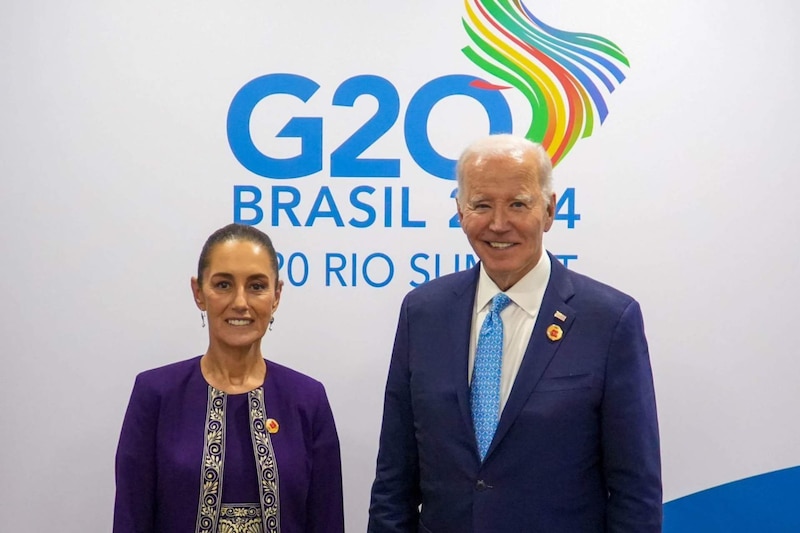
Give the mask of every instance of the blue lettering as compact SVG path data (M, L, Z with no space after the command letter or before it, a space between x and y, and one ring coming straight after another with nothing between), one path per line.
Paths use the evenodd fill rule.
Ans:
M401 200L401 213L402 217L401 226L404 227L426 227L426 221L413 221L409 220L409 187L402 187L401 192L402 193Z
M392 260L384 253L373 253L366 257L361 267L360 273L366 283L372 287L377 288L383 287L390 283L394 275L394 266ZM356 253L351 254L351 260L348 266L345 255L338 253L326 253L326 285L331 287L334 275L338 281L339 286L346 287L348 285L343 274L347 271L350 275L350 286L357 287L359 271L358 264L358 257ZM380 269L381 265L385 265L386 273L382 275L375 272L375 268ZM371 266L377 263L375 267Z
M281 73L275 73L255 78L243 86L234 97L229 108L227 120L227 134L230 147L235 157L245 168L260 176L279 179L294 178L310 175L322 169L322 128L323 122L321 117L292 118L278 133L276 137L289 138L299 138L301 142L300 155L284 159L271 157L262 153L255 145L251 136L250 123L253 110L260 101L271 95L284 94L295 96L305 103L320 88L316 82L300 75Z
M575 187L571 187L566 189L557 202L555 212L555 221L562 220L567 221L567 227L574 230L576 221L580 221L582 216L575 211Z
M293 226L300 226L300 221L292 210L299 205L301 197L298 189L290 186L273 186L271 198L272 200L272 226L279 226L279 215L280 211L285 211L290 221ZM280 198L281 193L288 193L292 198L288 201L281 201Z
M370 226L375 222L376 216L376 211L372 206L363 202L358 198L359 194L364 193L371 195L375 192L375 188L368 186L360 186L353 189L350 194L350 201L351 205L367 214L366 220L359 220L355 218L351 218L348 222L352 227L361 228L365 228Z
M394 268L393 263L387 255L382 253L373 253L366 258L362 267L362 274L367 284L373 287L378 288L386 286L392 279L394 274ZM382 281L374 281L370 276L368 270L370 263L377 259L381 259L385 262L388 271L384 280ZM353 254L354 266L355 268L355 254Z
M433 256L423 253L417 253L412 256L410 262L411 269L416 273L423 275L422 281L414 280L409 281L410 286L415 287L427 282L431 279L437 278L447 273L442 271L442 259L441 254L434 254ZM472 254L463 254L464 269L473 268L477 263L477 258ZM454 268L451 272L458 272L462 270L462 255L456 254L453 258L453 264ZM433 258L433 266L427 266L424 264Z
M463 95L474 99L484 107L489 119L489 129L491 134L512 132L512 115L507 102L499 90L485 89L474 86L474 82L483 81L473 76L455 74L439 77L423 85L411 99L407 109L404 124L404 131L407 146L412 157L423 170L439 178L454 180L456 161L444 157L432 147L428 134L428 124L431 112L437 103L447 97L455 95Z
M326 276L326 286L331 286L331 274L335 274L339 281L340 286L348 286L340 272L346 267L346 260L344 255L336 253L326 253L326 264L325 268ZM335 267L332 262L333 259L336 259L340 262Z
M451 218L449 222L449 228L461 228L459 215L458 212L458 204L456 212ZM451 190L450 198L456 199L457 203L458 188Z
M330 160L331 177L400 177L400 160L396 158L384 159L360 158L359 156L381 138L395 123L399 115L400 101L396 88L385 78L372 75L359 75L351 78L342 83L336 91L333 98L333 105L340 106L353 107L357 99L363 95L371 95L377 100L378 108L373 116L335 150L331 153Z
M307 220L305 224L306 227L312 226L317 218L332 218L337 227L343 227L344 223L328 186L321 187ZM326 202L329 208L328 210L322 210L323 201Z
M409 282L412 287L416 287L422 284L427 282L431 279L428 272L424 268L420 267L417 263L419 259L425 260L429 259L429 255L422 253L418 253L413 255L410 262L412 270L417 273L421 274L424 276L423 280L418 282L413 280Z
M260 223L263 219L263 209L258 205L262 198L261 190L257 187L244 185L235 185L233 190L234 194L234 214L233 218L235 223L253 225ZM245 209L249 209L253 210L255 214L252 218L244 218L241 211ZM248 200L243 199L243 193L248 193L252 195L252 199Z
M348 192L349 196L343 196L337 199L335 190L328 186L323 186L318 189L312 205L307 209L303 194L299 188L287 185L275 185L270 188L269 196L271 202L268 208L262 206L263 191L259 187L250 185L235 185L233 189L233 220L237 223L256 225L265 220L265 211L269 210L267 218L273 227L288 223L295 227L312 227L323 219L332 219L336 227L368 228L376 224L380 215L385 228L392 228L394 215L399 217L401 228L423 228L427 226L427 221L412 218L410 213L411 194L410 187L401 187L401 205L395 208L393 204L394 196L392 187L383 187L383 202L378 197L377 188L367 185L356 186ZM339 207L343 203L352 209L348 212ZM349 216L346 221L344 216Z
M384 227L388 228L392 226L392 188L386 186L384 193Z
M573 255L557 254L556 253L555 258L562 262L564 266L568 268L569 266L569 261L578 259L578 255Z
M287 267L287 277L291 285L296 286L301 286L305 284L309 275L309 266L307 258L303 253L295 252L289 256ZM296 276L296 270L293 265L299 261L302 269L299 280Z

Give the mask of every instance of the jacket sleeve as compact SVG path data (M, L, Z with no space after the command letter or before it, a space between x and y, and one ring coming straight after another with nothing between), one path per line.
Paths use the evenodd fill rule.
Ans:
M380 437L375 481L372 488L368 527L368 533L387 533L391 532L416 533L418 529L419 509L421 498L419 483L419 466L410 389L408 303L408 296L402 305L389 370L385 394L383 419Z
M117 451L115 468L116 488L113 527L113 533L150 533L154 532L156 479L155 442L159 406L157 395L144 384L141 376L137 376L123 423Z
M343 533L344 527L342 476L340 446L332 412L324 389L321 384L313 428L310 487L307 502L307 532L312 533Z
M660 533L662 521L662 492L659 437L653 379L640 307L632 300L621 315L609 347L601 418L603 465L608 493L607 518L607 532L612 533Z

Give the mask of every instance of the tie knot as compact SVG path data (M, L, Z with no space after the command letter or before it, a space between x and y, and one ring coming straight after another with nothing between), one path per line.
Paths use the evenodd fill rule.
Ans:
M503 293L498 293L493 299L492 304L491 313L500 313L504 309L511 303L511 299L507 295Z

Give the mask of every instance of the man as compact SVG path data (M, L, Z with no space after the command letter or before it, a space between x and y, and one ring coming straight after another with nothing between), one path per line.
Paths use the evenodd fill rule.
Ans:
M461 226L480 261L477 267L428 282L409 293L402 305L387 383L377 468L370 507L369 532L500 533L660 532L662 501L658 428L651 370L639 304L626 294L568 270L542 248L543 235L553 224L556 203L550 159L541 146L509 134L488 137L471 145L459 158L457 207Z

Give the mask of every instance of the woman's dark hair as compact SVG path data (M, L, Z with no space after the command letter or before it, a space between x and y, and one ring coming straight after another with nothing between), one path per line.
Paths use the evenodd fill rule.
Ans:
M208 266L211 252L215 246L221 243L229 241L244 241L259 245L266 249L273 264L276 271L276 283L278 279L278 265L277 254L271 240L268 235L253 226L240 224L232 223L217 230L210 235L203 246L198 263L198 271L197 276L198 282L202 287L203 275Z

